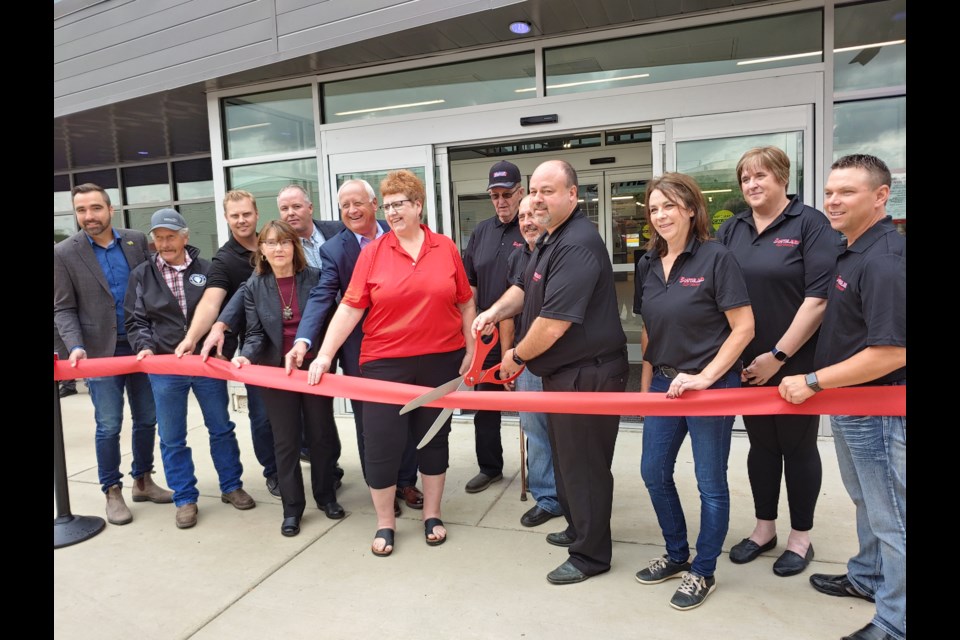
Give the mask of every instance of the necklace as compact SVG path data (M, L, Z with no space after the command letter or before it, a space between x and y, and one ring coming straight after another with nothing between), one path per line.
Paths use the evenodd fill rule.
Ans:
M291 288L290 303L286 302L283 297L283 293L279 278L276 278L277 284L282 306L282 319L289 322L293 317L292 304L293 302L295 291L293 280L291 277Z

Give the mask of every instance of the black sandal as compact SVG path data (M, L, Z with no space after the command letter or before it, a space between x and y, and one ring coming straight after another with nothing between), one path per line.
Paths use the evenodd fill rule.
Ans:
M430 518L424 521L425 531L425 539L427 544L431 546L438 546L444 543L447 539L447 535L445 535L441 538L431 540L429 536L434 534L433 529L437 526L445 526L441 519L437 518Z
M390 547L389 551L377 551L371 544L371 551L375 556L384 557L390 556L394 549L394 530L387 528L376 530L375 539L380 538L384 539L385 541L384 549L389 546Z

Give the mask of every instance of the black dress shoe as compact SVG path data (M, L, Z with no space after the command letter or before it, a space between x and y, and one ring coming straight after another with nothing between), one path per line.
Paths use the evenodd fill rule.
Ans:
M290 537L296 536L300 531L300 517L296 516L290 516L283 519L281 527L281 532L283 536Z
M269 493L275 497L280 498L282 497L277 476L274 475L266 478L266 487Z
M571 584L581 582L586 580L591 577L581 571L568 560L549 573L546 579L553 584Z
M329 519L340 519L345 516L345 512L342 506L337 501L333 501L321 506L321 508Z
M854 597L863 599L873 603L875 602L874 598L858 591L849 580L846 574L840 575L812 574L809 579L812 586L818 591L828 595L840 597Z
M64 398L70 396L78 394L76 387L71 387L61 386L58 393L60 398Z
M793 551L787 550L774 562L773 569L774 574L781 577L789 577L800 573L805 570L809 563L814 557L814 550L811 542L806 553L803 557Z
M524 527L535 527L559 516L546 511L538 506L540 505L535 505L522 516L520 522Z
M746 538L732 547L729 554L730 561L736 564L744 564L753 561L763 552L771 550L777 546L777 539L776 535L767 543L761 546L750 539Z
M547 534L546 539L547 542L553 545L563 547L569 547L575 542L575 538L569 536L565 531L561 531Z
M870 623L852 634L843 637L842 640L895 640L895 637L889 634L885 631L872 623Z

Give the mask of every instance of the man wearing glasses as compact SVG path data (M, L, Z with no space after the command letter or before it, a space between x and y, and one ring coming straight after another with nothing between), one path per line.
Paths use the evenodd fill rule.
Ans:
M515 248L525 246L518 222L519 203L524 196L520 172L517 166L507 161L499 161L490 168L488 189L496 215L477 224L469 240L464 257L464 264L477 306L478 314L492 306L507 289L507 259ZM465 484L466 493L479 493L495 482L502 480L503 456L500 434L501 416L499 411L477 411L475 415L475 443L479 473ZM500 328L500 345L495 346L488 355L483 365L487 368L501 362L502 353L513 346L513 334ZM499 384L479 384L476 390L499 390Z

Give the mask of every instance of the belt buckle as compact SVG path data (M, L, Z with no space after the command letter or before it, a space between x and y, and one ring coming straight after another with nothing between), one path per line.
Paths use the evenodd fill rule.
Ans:
M661 366L660 371L662 375L670 379L676 378L679 373L680 372L671 367Z

